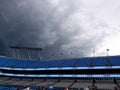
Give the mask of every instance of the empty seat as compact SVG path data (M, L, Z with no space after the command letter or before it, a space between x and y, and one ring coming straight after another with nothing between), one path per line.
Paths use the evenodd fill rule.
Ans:
M97 57L95 58L94 58L93 62L94 66L106 66L108 62L107 61L106 59L108 58L102 57Z
M90 65L91 59L88 58L84 58L79 60L78 61L76 64L78 67L88 67L89 63Z
M96 81L95 85L97 88L98 89L104 90L105 89L114 90L115 87L117 87L113 80L114 79L106 79L102 78L98 80L94 80Z
M49 61L48 66L51 67L55 67L62 66L64 62L63 60L55 60L57 61L53 60L51 61Z
M32 67L41 68L48 68L63 67L74 67L72 66L81 67L89 67L87 66L91 65L92 62L93 66L105 66L109 64L113 65L114 66L120 66L120 56L111 56L109 57L103 57L87 58L76 59L62 60L54 60L40 61L24 60L13 59L7 58L2 58L1 56L0 61L0 66L3 67L1 66L6 67L12 67L23 68L21 67L30 68L34 68Z
M78 79L77 82L76 82L70 87L73 88L85 88L93 86L93 80L91 79L86 80L82 79L84 80Z
M77 60L64 60L63 67L71 67L76 64Z
M110 56L112 57L108 57L108 58L114 67L115 66L119 66L120 64L120 56Z

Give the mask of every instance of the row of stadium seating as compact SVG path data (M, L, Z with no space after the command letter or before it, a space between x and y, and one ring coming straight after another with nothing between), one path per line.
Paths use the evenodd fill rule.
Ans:
M14 87L12 87L2 86L1 85L0 90L18 90Z
M28 89L26 88L22 88L18 89L17 87L9 86L2 86L1 85L0 90L37 90L39 89L32 88Z
M35 67L38 68L52 67L50 68L55 67L70 67L74 66L79 67L87 67L91 64L94 66L105 66L109 63L114 66L120 66L120 56L111 56L109 57L102 57L86 58L77 59L63 60L49 60L39 61L25 60L21 60L15 59L5 58L1 57L0 60L0 67L19 67L17 68L21 67L22 69L22 67L31 68Z
M109 78L101 78L97 79L89 78L90 79L85 78L77 79L75 82L75 79L63 79L59 80L53 79L33 79L23 78L25 79L19 78L8 78L0 77L0 85L5 85L4 87L0 87L0 90L16 90L17 87L19 87L19 90L23 90L22 88L30 87L31 89L29 90L43 90L41 89L37 89L40 88L46 88L45 90L63 90L63 88L67 88L66 87L70 89L71 90L87 90L85 89L81 89L84 88L98 88L96 89L88 89L91 90L119 90L120 86L119 83L115 82L118 80L114 79L116 80ZM5 86L9 86L10 89L6 89L9 88ZM61 89L60 88L61 86Z

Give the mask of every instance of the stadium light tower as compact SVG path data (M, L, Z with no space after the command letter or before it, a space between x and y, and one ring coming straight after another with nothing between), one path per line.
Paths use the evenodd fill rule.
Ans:
M89 65L90 66L94 66L94 61L95 55L95 51L96 50L92 49L93 57L91 60L91 61Z
M109 60L109 49L106 49L107 59L107 64L108 66L112 66L111 62Z
M93 50L93 58L95 58L95 50Z
M106 52L108 58L109 53L109 49L106 49Z

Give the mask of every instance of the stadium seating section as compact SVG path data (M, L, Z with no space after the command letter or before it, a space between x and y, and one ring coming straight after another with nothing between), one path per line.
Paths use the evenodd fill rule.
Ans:
M91 63L92 61L92 65L95 66L106 66L108 64L108 60L110 64L111 62L111 65L116 66L120 66L120 56L110 56L108 57L103 57L87 58L76 59L62 60L48 60L40 61L24 60L13 59L7 58L2 58L1 56L0 61L0 67L11 67L24 68L22 67L27 68L34 68L32 67L36 68L34 67L39 68L44 68L48 67L52 68L59 67L74 67L72 66L81 67L88 67Z

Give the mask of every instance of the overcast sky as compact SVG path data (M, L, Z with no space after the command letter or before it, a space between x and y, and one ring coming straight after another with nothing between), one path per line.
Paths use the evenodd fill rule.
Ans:
M109 49L109 55L120 55L120 4L120 0L0 0L0 50L1 54L4 54L7 49L8 46L11 45L25 46L32 47L39 47L43 48L43 51L41 51L41 55L45 58L49 59L54 58L52 59L61 58L70 58L77 57L75 58L86 56L92 56L93 54L93 50L95 50L96 56L101 56L106 55L106 49ZM63 55L60 54L63 53Z

